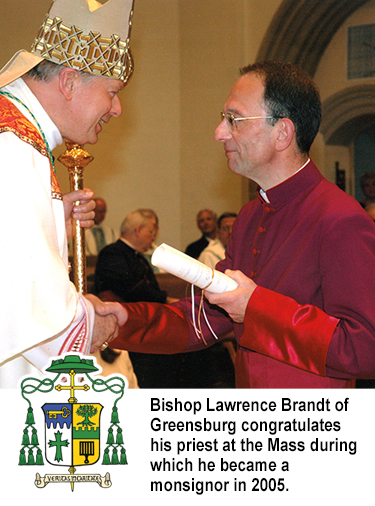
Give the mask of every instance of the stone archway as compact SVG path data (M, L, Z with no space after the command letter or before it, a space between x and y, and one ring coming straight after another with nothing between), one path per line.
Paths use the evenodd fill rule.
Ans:
M328 98L323 104L323 118L321 126L321 130L326 145L339 145L346 146L350 145L357 136L359 134L375 124L375 85L367 84L346 88Z
M370 0L284 0L277 11L264 37L257 56L257 61L266 60L276 60L289 61L300 65L313 76L316 71L321 57L336 31L350 15Z
M351 14L370 0L284 0L276 12L263 39L257 55L256 61L271 60L287 61L301 65L310 75L314 76L324 51L339 28ZM348 145L361 130L375 123L375 109L373 104L369 113L370 99L366 100L364 94L360 93L362 100L356 100L356 94L362 86L357 89L350 89L349 93L342 92L332 97L323 104L323 119L321 128L326 144ZM249 199L256 198L256 185L249 181ZM334 109L338 104L340 113ZM373 89L370 94L375 98Z
M349 175L352 186L352 194L359 200L363 197L360 188L360 180L365 172L373 171L374 164L372 155L374 147L375 111L375 84L363 84L344 89L328 98L323 104L323 114L321 128L325 145L345 146L350 148L352 163Z

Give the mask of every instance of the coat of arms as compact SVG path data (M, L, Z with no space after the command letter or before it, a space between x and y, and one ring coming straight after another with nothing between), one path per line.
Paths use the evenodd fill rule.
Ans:
M43 466L46 460L50 465L67 467L69 474L46 474L43 478L39 472L36 473L35 485L40 489L51 483L70 482L72 491L76 482L96 482L103 488L111 487L110 475L108 471L104 477L97 474L76 474L77 468L94 464L101 461L102 465L112 465L127 464L127 460L121 428L119 422L117 404L124 394L126 386L124 377L92 378L91 374L98 371L93 359L74 355L66 355L66 357L53 360L51 366L45 370L56 375L53 379L46 378L42 380L28 377L21 382L22 395L29 404L18 465L29 466ZM103 406L92 399L78 400L75 395L80 391L102 392L107 391L117 394L112 410L104 451L101 455L100 423ZM68 399L61 399L61 402L46 402L42 407L45 434L44 457L39 440L37 426L31 401L26 397L36 392L49 393L53 391L68 394Z

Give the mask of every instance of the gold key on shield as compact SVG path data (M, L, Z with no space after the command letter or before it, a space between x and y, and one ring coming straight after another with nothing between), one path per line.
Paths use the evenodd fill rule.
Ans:
M64 406L60 411L54 411L50 410L46 412L50 420L51 419L56 419L59 414L64 418L68 417L70 415L70 411L68 408Z

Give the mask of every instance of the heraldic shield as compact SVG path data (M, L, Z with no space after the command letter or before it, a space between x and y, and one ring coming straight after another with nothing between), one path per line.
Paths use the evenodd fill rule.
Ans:
M44 459L53 466L68 466L69 474L46 473L44 477L37 471L34 485L43 489L48 483L70 483L72 492L74 488L74 483L83 482L97 483L105 489L112 485L108 471L103 478L100 474L76 474L76 467L91 465L98 463L103 466L112 465L127 465L127 458L117 405L124 395L127 384L124 378L112 375L107 378L96 377L92 379L91 375L99 371L92 358L78 355L65 355L54 360L46 370L46 377L40 378L26 377L21 383L22 396L28 403L26 420L19 457L19 466L44 466ZM105 392L117 395L112 407L110 420L104 416L104 425L110 424L104 429L107 435L101 460L100 435L100 419L104 408L102 404L90 402L94 391L97 395ZM35 416L29 396L35 393L57 396L69 393L69 397L57 402L50 401L42 405ZM38 439L38 418L45 430L45 459ZM55 374L54 378L47 377L47 373ZM79 402L76 395L80 397Z
M45 438L46 448L45 453L47 461L53 465L74 467L75 466L96 464L100 457L100 417L102 409L102 405L97 403L47 403L42 406L45 418Z

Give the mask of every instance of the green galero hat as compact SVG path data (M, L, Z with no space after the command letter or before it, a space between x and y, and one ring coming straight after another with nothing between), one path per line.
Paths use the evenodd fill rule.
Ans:
M62 359L52 360L51 366L46 369L46 371L58 373L70 373L73 369L76 374L88 373L93 372L100 370L94 366L94 361L91 359L81 358L77 355L67 355Z

